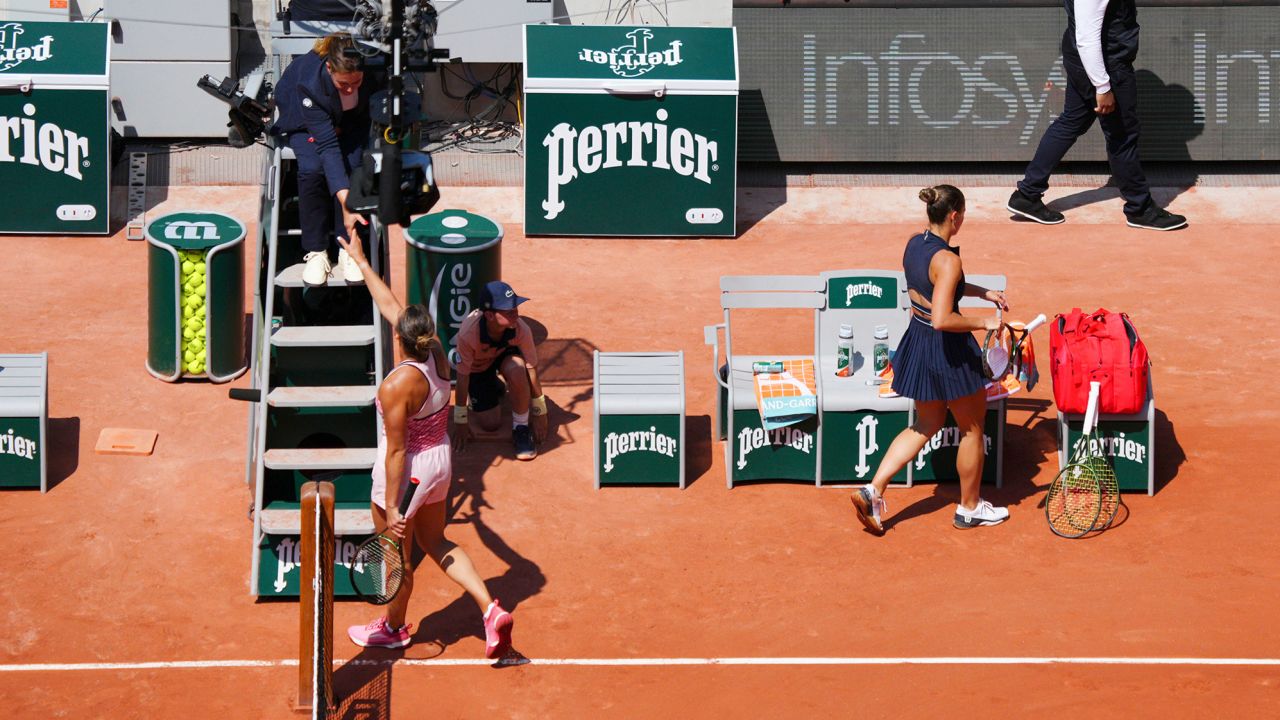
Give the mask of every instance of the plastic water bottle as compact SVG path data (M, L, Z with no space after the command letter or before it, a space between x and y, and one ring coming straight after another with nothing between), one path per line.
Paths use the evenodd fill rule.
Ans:
M840 377L848 377L852 374L853 338L853 330L850 324L841 324L839 330L837 345L836 375Z
M889 350L887 342L888 336L888 329L887 325L877 325L874 330L874 336L875 340L873 351L874 372L878 374L884 371L887 367L889 363Z

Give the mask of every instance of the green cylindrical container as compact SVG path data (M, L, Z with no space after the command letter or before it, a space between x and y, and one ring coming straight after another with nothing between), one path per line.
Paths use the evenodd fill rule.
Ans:
M246 371L244 359L244 225L234 218L217 212L188 211L162 216L148 225L149 302L147 370L155 377L172 383L182 377L203 377L215 382L228 382Z
M487 283L501 278L501 242L504 232L500 224L488 218L462 210L448 210L423 216L413 222L405 232L408 245L407 262L408 296L410 303L424 304L428 307L451 363L456 365L458 358L455 336L463 320L478 305L480 289Z

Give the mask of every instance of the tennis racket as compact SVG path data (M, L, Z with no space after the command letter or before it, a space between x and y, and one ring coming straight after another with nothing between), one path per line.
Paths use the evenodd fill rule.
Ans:
M998 330L988 330L983 345L983 359L984 369L988 378L994 380L1002 377L1008 365L1009 356L1003 338L1005 330L1009 327L1003 320L1003 310L997 305Z
M1038 315L1020 331L1014 329L1008 325L1003 325L1003 329L1007 328L1011 337L1017 337L1010 350L1004 349L1004 343L997 340L996 344L986 350L986 362L991 379L998 379L1008 372L1011 366L1011 359L1013 359L1012 365L1020 365L1022 348L1027 337L1047 321L1046 317L1043 313ZM994 331L988 331L987 344L990 344Z
M1092 383L1083 428L1083 434L1070 461L1057 475L1050 484L1045 505L1046 518L1052 532L1064 538L1079 538L1093 530L1097 523L1101 512L1102 498L1101 484L1095 469L1089 462L1090 452L1089 448L1093 441L1100 383Z
M1101 494L1101 500L1099 516L1095 524L1095 530L1104 530L1110 527L1116 516L1121 502L1117 479L1112 464L1102 451L1102 442L1098 435L1101 412L1096 412L1095 419L1087 463L1099 481Z
M356 551L349 568L350 582L357 595L366 602L376 605L384 605L394 599L401 589L406 563L401 541L385 531L362 542ZM420 481L416 477L411 479L399 503L399 511L402 516L407 512Z

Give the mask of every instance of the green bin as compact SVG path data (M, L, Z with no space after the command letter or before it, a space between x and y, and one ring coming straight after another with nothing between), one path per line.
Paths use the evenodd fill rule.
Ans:
M5 189L4 213L0 213L0 233L29 233L55 235L110 234L109 63L108 23L35 22L4 22L0 16L0 128L6 133L0 144L0 183Z
M405 232L408 246L407 269L409 303L423 304L428 307L451 364L457 365L456 334L463 320L478 305L480 289L489 282L501 279L501 242L504 232L500 224L488 218L463 210L449 210L422 216L413 222Z
M146 231L149 255L149 338L147 369L153 376L172 383L182 377L203 377L217 383L232 380L246 371L244 325L244 224L232 217L217 212L189 211L166 215L148 224Z

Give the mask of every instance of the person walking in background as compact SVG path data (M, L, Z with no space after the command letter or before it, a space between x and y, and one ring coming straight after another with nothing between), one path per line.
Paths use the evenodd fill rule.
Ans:
M1067 79L1063 112L1051 123L1007 204L1008 211L1042 224L1064 223L1066 216L1045 206L1042 199L1049 186L1049 178L1067 152L1097 119L1104 135L1111 170L1125 202L1124 211L1129 227L1156 230L1172 230L1188 225L1185 217L1168 212L1154 204L1138 153L1140 124L1137 112L1137 82L1133 64L1139 48L1139 28L1136 17L1135 0L1063 0L1069 21L1060 46Z
M401 360L380 385L375 402L379 421L378 450L372 473L371 506L376 532L390 531L410 548L416 543L450 579L464 589L483 611L487 659L501 658L510 649L513 618L490 594L466 552L445 537L447 496L452 477L452 461L448 430L450 383L447 377L447 359L428 309L421 305L404 306L370 266L358 240L338 239L361 273L381 313L394 328L395 354ZM387 606L386 614L365 625L350 626L347 633L355 645L402 649L411 643L410 625L405 620L414 585L413 553L409 551L400 591ZM399 514L399 501L414 477L420 484L404 517Z
M329 253L331 239L335 232L342 238L356 237L356 226L366 222L359 214L350 212L345 205L350 185L349 173L360 165L370 130L368 107L373 83L366 83L360 60L347 52L355 48L351 35L336 32L318 40L313 50L293 60L282 74L276 89L279 118L272 130L294 151L298 167L298 206L304 262L303 282L311 286L326 286L332 269ZM362 282L361 273L345 250L338 249L338 271L347 283ZM336 227L335 216L342 218L340 225Z
M964 223L965 199L960 190L950 185L939 185L919 191L919 198L927 204L928 229L909 239L902 260L911 303L911 319L894 356L893 391L915 401L916 421L893 440L870 483L855 490L851 498L861 524L876 534L883 534L882 514L887 510L882 496L892 476L902 469L943 426L949 409L961 433L955 464L960 477L960 500L952 520L955 527L963 529L999 524L1010 516L1006 508L996 507L979 496L985 453L986 380L980 350L972 331L999 329L998 318L971 319L959 314L959 300L965 296L981 297L1007 311L1005 294L966 283L958 247L950 243Z

